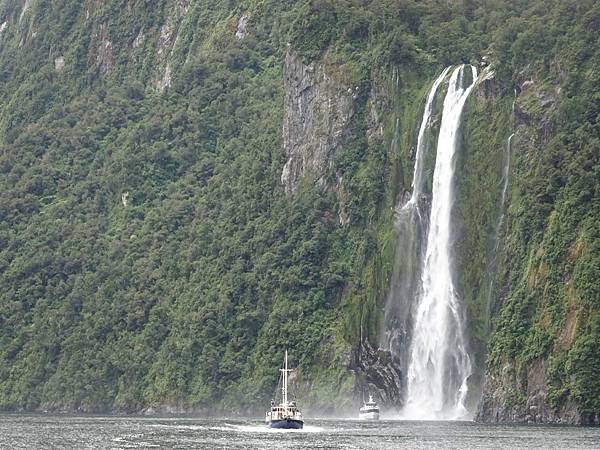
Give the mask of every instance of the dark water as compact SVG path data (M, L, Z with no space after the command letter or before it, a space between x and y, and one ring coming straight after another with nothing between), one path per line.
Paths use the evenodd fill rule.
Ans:
M172 449L266 449L283 448L306 449L503 449L600 449L600 428L483 425L467 422L424 422L384 421L370 423L348 420L307 420L305 429L296 431L268 430L260 421L233 419L150 418L130 417L83 417L47 415L0 415L0 449L126 449L149 448Z

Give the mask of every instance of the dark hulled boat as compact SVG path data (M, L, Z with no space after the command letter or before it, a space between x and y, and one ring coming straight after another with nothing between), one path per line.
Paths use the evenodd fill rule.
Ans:
M302 414L298 408L295 401L288 401L287 383L288 379L288 373L292 371L292 369L288 369L287 358L287 349L285 355L284 368L279 370L282 372L282 402L277 406L274 401L271 401L271 408L266 413L265 421L271 428L284 429L302 429L303 425Z

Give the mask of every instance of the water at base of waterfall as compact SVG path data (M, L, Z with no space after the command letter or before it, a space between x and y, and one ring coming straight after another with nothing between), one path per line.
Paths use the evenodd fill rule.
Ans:
M454 449L568 449L594 449L600 447L600 428L511 425L488 425L469 422L410 422L384 419L378 422L361 422L357 420L314 419L318 426L312 424L309 416L304 430L275 430L266 428L260 421L229 418L214 419L184 418L113 417L87 416L0 414L0 449L120 449L143 448L178 449L272 449L281 447L303 449L341 448L348 449L396 449L401 448L420 449L433 448L437 450Z

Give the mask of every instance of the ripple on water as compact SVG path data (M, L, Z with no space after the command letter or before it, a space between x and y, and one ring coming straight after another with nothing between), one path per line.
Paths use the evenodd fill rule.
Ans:
M160 445L143 440L144 434L142 433L137 433L133 434L129 434L113 438L111 441L117 444L119 449L147 448L159 448Z
M447 450L469 449L479 450L492 448L506 450L524 449L555 450L577 449L600 450L600 428L505 425L493 425L458 422L414 422L384 420L377 423L329 419L309 419L303 430L284 430L270 429L260 421L229 418L217 419L190 418L84 417L45 415L0 414L0 449L127 449L150 448L189 450L196 449L223 449L234 450L286 448L301 449L334 449L395 450L401 448Z

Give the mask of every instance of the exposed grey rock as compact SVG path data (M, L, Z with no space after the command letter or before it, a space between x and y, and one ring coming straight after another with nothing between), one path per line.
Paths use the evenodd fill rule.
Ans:
M161 27L158 42L157 49L158 55L163 54L171 43L173 36L173 31L170 24L166 23Z
M62 72L64 68L65 64L65 61L63 56L62 55L55 58L54 62L55 66L55 70L58 72Z
M594 418L582 417L574 403L568 400L558 411L551 410L547 403L547 392L548 366L546 358L538 358L528 364L525 370L527 376L522 381L526 386L519 386L516 370L512 364L507 364L502 370L500 376L488 373L485 383L484 396L477 415L477 420L489 422L516 422L539 423L566 423L575 424L594 423ZM524 391L526 395L520 395L518 391Z
M99 42L97 52L96 62L96 66L101 73L104 74L108 73L114 65L115 61L114 56L112 50L112 42L108 38L108 27L107 23L103 23L100 27L98 34L98 38Z
M555 99L551 96L550 96L543 92L538 92L540 93L537 93L538 100L539 100L542 107L547 107L555 102Z
M182 24L186 18L190 8L190 0L172 0L169 12L164 23L161 27L157 43L157 64L155 76L155 86L160 92L164 92L171 84L171 75L173 68L171 57L178 45ZM134 47L141 45L144 39L143 32L140 37L139 33L134 42Z
M238 40L240 40L244 38L247 32L247 25L249 17L246 15L242 15L239 20L237 25L237 29L235 35Z
M346 198L346 193L343 187L343 177L339 172L336 176L337 182L334 189L337 194L339 205L337 214L338 218L338 224L344 227L348 226L350 223L350 219L349 215L344 207Z
M384 135L384 125L383 120L385 112L391 110L391 100L386 89L383 88L383 83L372 83L367 104L367 137L370 143L374 139L382 139Z
M161 78L158 79L156 85L157 89L161 92L163 92L168 88L171 86L171 70L170 63L167 63Z
M287 194L296 194L301 177L308 177L323 188L328 188L327 179L331 174L336 153L346 140L350 132L348 125L353 115L353 93L333 79L326 73L322 64L314 62L306 65L292 47L288 46L284 68L284 81L285 93L283 127L283 149L288 158L282 170L281 181Z
M520 85L521 90L525 90L530 87L534 85L534 81L531 79L525 81Z
M132 44L133 49L134 48L137 48L141 46L143 43L145 39L145 36L143 30L140 30L138 34Z
M26 13L30 8L31 4L31 0L24 0L22 8L21 13L19 17L19 22L22 20Z
M381 404L390 408L394 408L401 407L403 402L402 395L404 388L404 377L400 368L394 363L389 352L377 350L370 345L368 341L362 341L357 351L355 359L349 367L359 376L356 383L356 396L359 399L365 395L371 394Z

